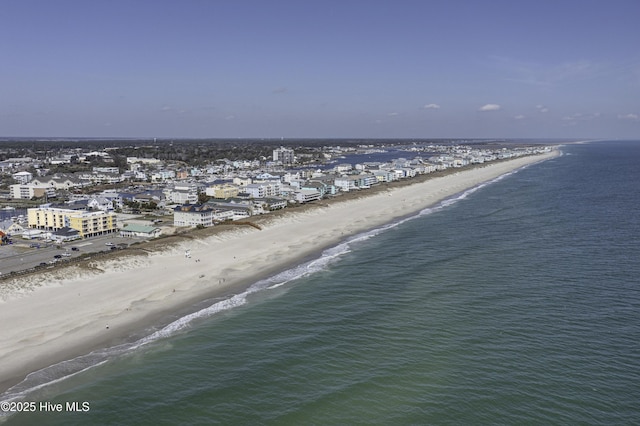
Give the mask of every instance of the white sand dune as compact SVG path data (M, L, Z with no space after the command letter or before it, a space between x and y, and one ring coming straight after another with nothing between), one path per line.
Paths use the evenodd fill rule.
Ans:
M360 198L283 215L266 222L261 231L247 226L199 240L192 240L146 257L126 257L120 260L96 261L90 271L77 268L65 269L63 273L20 278L0 284L0 391L22 380L28 372L86 353L95 348L110 346L123 341L170 313L239 285L248 285L290 265L298 263L313 253L336 244L350 235L388 223L395 219L423 209L451 196L528 164L557 156L555 152L498 162L440 177ZM190 257L185 256L186 249L190 251Z

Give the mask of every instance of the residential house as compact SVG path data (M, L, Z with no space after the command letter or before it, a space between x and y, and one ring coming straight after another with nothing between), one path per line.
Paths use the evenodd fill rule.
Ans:
M104 172L95 172L78 173L77 178L85 182L86 185L95 184L113 184L118 183L124 180L124 177L117 172L116 173Z
M398 169L402 174L403 178L412 178L416 176L416 171L414 168L408 167L404 167L399 169Z
M263 199L255 199L254 202L262 202L266 207L267 211L272 211L282 209L287 207L287 200L286 200L282 198L267 198Z
M251 178L247 177L235 177L233 180L233 184L240 186L238 187L243 187L249 184L253 183L253 181Z
M104 173L115 174L119 174L119 168L117 167L93 167L92 170L95 173Z
M151 174L151 180L154 182L159 182L157 181L163 182L175 179L176 175L175 171L171 170L161 170L155 172Z
M81 239L79 231L75 229L68 227L64 227L55 231L51 232L50 237L53 240L59 243L71 241Z
M294 199L299 203L306 203L317 200L321 199L321 195L320 191L313 189L301 189L294 192Z
M372 175L376 178L378 182L392 182L392 181L396 180L396 176L395 172L388 170L384 169L380 169L372 172Z
M286 172L286 173L282 175L281 181L287 183L289 183L293 180L298 180L302 178L300 171L294 171L292 172Z
M111 209L122 209L124 205L122 195L115 190L112 189L108 190L104 190L98 197L104 198L111 203Z
M347 192L358 189L357 184L356 186L357 177L351 176L341 176L335 178L334 183L337 188L343 192Z
M337 173L342 173L349 172L354 169L353 168L352 164L348 163L343 163L335 166L334 169Z
M356 182L357 186L361 189L368 189L372 186L376 185L378 182L377 178L372 174L368 173L362 173L364 174L357 175L358 180Z
M156 193L148 192L143 193L133 194L131 199L133 202L137 202L143 204L147 204L154 203L159 204L161 201L161 196Z
M281 192L281 184L279 180L278 181L274 181L250 184L245 186L242 190L247 193L252 197L255 198L262 198L280 196Z
M1 231L8 235L12 235L21 233L24 229L23 226L18 223L10 219L5 219L7 220L0 221L0 231Z
M147 175L143 171L137 170L133 170L129 171L125 171L122 175L123 182L124 181L129 180L142 181L146 181L147 179Z
M335 179L334 183L338 187L343 191L346 192L356 189L367 189L379 182L375 175L368 173L362 173L364 174L343 176Z
M4 232L6 234L10 234L12 233L8 231L8 228L14 223L11 219L8 219L0 221L0 231Z
M87 204L87 208L95 210L109 211L113 211L113 205L112 201L105 197L99 196L93 196L89 198Z
M329 184L323 181L319 180L310 180L303 183L300 189L307 190L312 190L320 192L320 198L324 198L327 195L332 195L331 193L332 189L331 189L333 185L329 185Z
M3 230L10 235L14 235L21 234L25 230L24 226L20 223L19 222L15 222Z
M75 154L62 154L62 155L55 157L50 158L48 159L48 163L52 165L69 164L71 163L73 157L77 157L76 156Z
M65 174L61 173L50 176L34 177L30 182L32 185L40 187L50 187L56 190L68 190L85 186L86 184L81 181L71 174Z
M185 205L174 207L174 226L190 226L188 227L202 226L206 227L213 226L215 222L223 221L228 219L231 220L234 215L232 209L223 209L207 204L200 205Z
M173 220L174 226L181 227L185 226L194 227L199 225L204 226L213 226L210 209L202 205L182 205L174 208Z
M217 209L222 209L228 211L227 215L233 220L239 220L247 218L254 214L253 208L254 204L253 199L246 199L232 198L224 201L218 200L210 200L204 205Z
M172 187L167 187L163 192L168 203L179 204L196 204L198 201L198 193L197 186L192 184L186 184L182 185L176 185Z
M283 177L286 173L271 173L266 172L258 174L254 177L253 182L254 183L277 182L281 182L283 181Z

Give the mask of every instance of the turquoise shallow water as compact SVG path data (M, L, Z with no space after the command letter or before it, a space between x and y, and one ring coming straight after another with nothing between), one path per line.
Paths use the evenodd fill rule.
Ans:
M566 146L562 157L531 166L382 232L369 234L326 255L322 261L301 268L310 273L278 286L278 280L262 284L261 289L224 306L237 306L190 322L188 327L134 350L108 357L105 363L28 395L28 400L57 402L88 401L89 412L21 414L5 419L6 424L385 424L640 424L640 204L640 142L611 142ZM280 280L302 274L300 269Z

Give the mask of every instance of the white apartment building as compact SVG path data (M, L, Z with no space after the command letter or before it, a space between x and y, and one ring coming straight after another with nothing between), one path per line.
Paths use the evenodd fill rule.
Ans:
M164 181L171 180L175 179L176 175L175 171L171 170L160 170L162 171L158 171L151 174L151 180L155 182L160 181Z
M12 177L14 180L22 184L26 184L30 181L31 181L33 177L32 173L26 171L22 171L13 174Z
M255 183L247 185L243 188L244 192L249 194L253 198L258 198L275 197L281 195L281 182L271 181L273 182Z
M167 201L167 202L175 204L196 204L198 201L198 196L197 187L194 185L176 185L172 188L166 188L163 192Z
M321 199L321 194L318 190L310 189L302 189L295 191L294 196L295 200L300 203L305 203Z
M202 226L207 227L212 226L217 222L222 222L228 220L236 220L246 218L250 216L249 209L245 207L238 206L234 207L219 207L207 205L184 205L175 208L173 220L175 226L181 227L185 226L190 227Z
M280 148L273 150L273 161L278 163L285 164L294 164L294 151L291 149L280 147Z
M56 194L54 188L46 186L38 185L31 185L15 184L10 186L10 194L11 198L18 199L30 199L35 197L37 198L45 196L50 197L54 197Z

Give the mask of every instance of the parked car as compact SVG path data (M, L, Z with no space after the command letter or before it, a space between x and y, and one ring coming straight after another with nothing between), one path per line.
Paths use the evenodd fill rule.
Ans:
M79 248L77 247L72 247L71 250L74 251L79 251Z
M36 243L31 243L29 247L32 248L40 248L40 244Z
M55 260L56 259L58 259L62 258L62 255L61 254L58 254L54 255Z
M110 242L105 243L106 246L114 246L114 243Z

